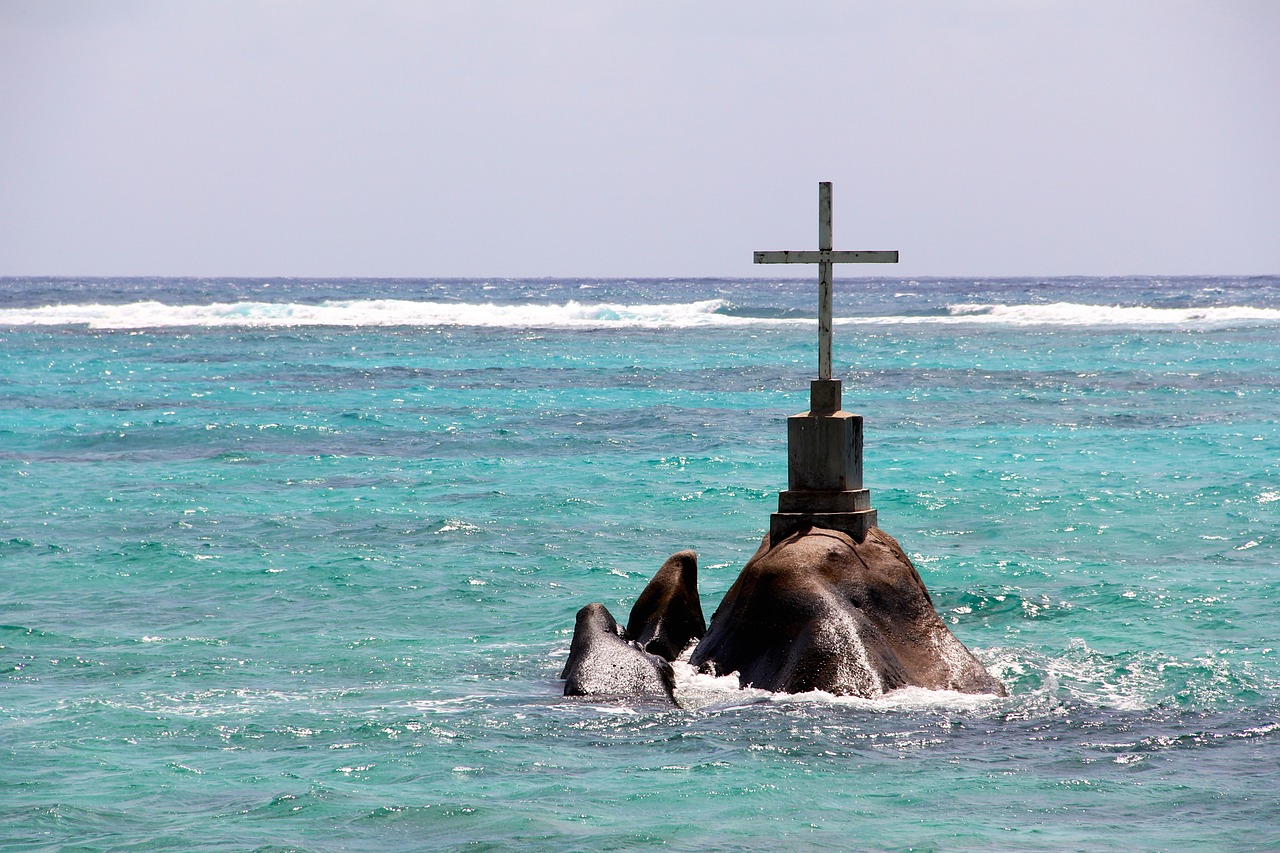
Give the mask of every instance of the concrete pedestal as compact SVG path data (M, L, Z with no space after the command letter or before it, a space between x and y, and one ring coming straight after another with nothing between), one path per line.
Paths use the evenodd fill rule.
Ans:
M841 384L839 380L814 380L811 384L811 410L788 418L788 490L779 494L779 511L771 516L770 539L775 543L806 527L821 527L842 531L861 542L877 521L877 512L871 508L869 491L862 487L862 456L863 418L841 409Z

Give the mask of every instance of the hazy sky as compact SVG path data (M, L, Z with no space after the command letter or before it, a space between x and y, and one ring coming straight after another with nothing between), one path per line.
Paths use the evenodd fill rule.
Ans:
M1280 2L1011 1L1007 2L641 2L323 2L80 2L0 0L0 275L469 276L742 276L780 272L750 264L753 249L815 249L817 181L834 181L836 249L900 249L902 264L856 271L900 275L999 275L1280 273Z

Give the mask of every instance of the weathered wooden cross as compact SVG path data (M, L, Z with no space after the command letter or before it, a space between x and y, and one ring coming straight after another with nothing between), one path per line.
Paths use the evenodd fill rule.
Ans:
M833 251L832 246L832 194L830 182L819 182L819 251L761 251L753 253L756 264L817 263L819 268L819 380L829 380L832 376L832 265L838 263L898 263L899 251Z

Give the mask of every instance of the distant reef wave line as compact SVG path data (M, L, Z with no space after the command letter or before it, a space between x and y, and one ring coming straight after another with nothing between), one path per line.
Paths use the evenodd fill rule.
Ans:
M120 304L64 304L25 308L0 309L0 327L79 326L107 330L196 327L279 328L309 326L352 327L429 327L444 326L510 328L655 328L811 324L816 318L800 315L794 309L738 307L719 299L679 303L632 304L567 302L558 304L521 303L511 304L441 302L386 299L337 300L314 303L245 302L171 305L152 300ZM1280 309L1243 306L1186 307L1117 306L1060 302L1045 304L957 304L926 313L836 317L835 323L849 325L939 324L1021 326L1103 326L1180 329L1280 324Z

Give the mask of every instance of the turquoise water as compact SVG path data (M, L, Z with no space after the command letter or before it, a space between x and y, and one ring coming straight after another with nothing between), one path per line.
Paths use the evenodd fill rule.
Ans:
M866 416L866 479L883 528L903 542L953 631L1011 691L1003 700L908 689L879 701L765 695L681 670L682 710L563 699L558 679L578 607L601 600L622 620L650 575L672 551L695 547L708 615L759 542L785 480L785 416L803 409L815 362L812 282L602 281L0 280L0 742L0 844L7 849L200 850L639 849L1272 849L1280 847L1280 665L1277 660L1280 509L1280 278L840 281L835 359L848 407Z

